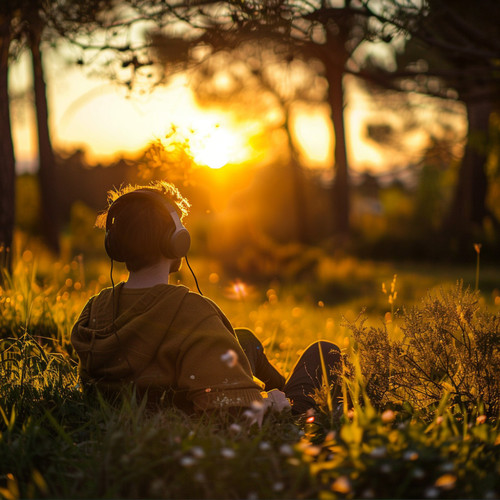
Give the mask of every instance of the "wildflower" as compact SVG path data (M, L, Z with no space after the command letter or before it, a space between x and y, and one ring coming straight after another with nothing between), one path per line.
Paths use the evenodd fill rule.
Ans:
M331 430L331 431L328 432L325 437L324 444L332 444L335 439L336 435L336 432Z
M437 498L439 495L439 491L438 489L433 487L428 487L424 492L425 499L426 498Z
M224 458L229 459L235 458L236 454L234 450L230 448L222 448L220 451L221 454Z
M395 412L389 409L384 411L381 416L382 420L384 423L388 423L392 422L395 418Z
M232 368L237 365L238 360L238 356L237 354L234 350L230 349L223 354L222 354L220 358L222 362L224 362L228 367Z
M274 491L278 492L283 490L285 486L283 482L279 481L275 483L274 482L273 489Z
M279 450L280 454L284 455L285 456L293 456L294 452L293 453L293 448L288 444L284 444L280 446Z
M407 450L403 455L403 459L407 461L413 461L418 459L419 455L417 452L411 450Z
M385 456L386 454L386 448L382 446L378 447L377 447L371 450L370 455L370 457L375 458L381 458Z
M196 462L195 458L188 456L183 456L180 460L180 464L184 467L191 467L195 465L196 463Z
M349 478L346 476L341 476L335 480L331 487L332 490L338 493L345 494L349 493L351 490L351 484Z
M439 425L443 422L443 418L442 416L438 416L436 419L436 424Z
M487 419L486 415L481 415L476 418L476 423L477 425L485 423Z
M437 479L434 486L447 490L453 489L456 483L457 477L453 474L444 474Z
M266 441L262 441L259 445L259 449L262 451L269 451L271 449L271 445Z
M199 446L193 446L190 451L191 451L191 454L198 459L204 458L205 457L205 453L203 448Z
M442 464L441 463L440 469L441 471L446 472L450 472L454 470L455 468L453 463L451 462L446 462Z
M240 433L242 429L241 426L236 423L234 423L229 426L229 430L232 435L236 435Z
M303 452L305 455L314 456L318 456L321 451L321 447L319 446L311 445L304 448Z

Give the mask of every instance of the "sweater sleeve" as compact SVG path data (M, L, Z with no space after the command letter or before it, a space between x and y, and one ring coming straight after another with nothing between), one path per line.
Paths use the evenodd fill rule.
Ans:
M193 403L195 409L200 410L229 407L249 407L253 401L263 401L259 387L253 380L250 365L236 338L229 332L218 315L214 314L204 319L187 335L180 348L176 369L177 378L176 383L178 390L185 391L187 399Z

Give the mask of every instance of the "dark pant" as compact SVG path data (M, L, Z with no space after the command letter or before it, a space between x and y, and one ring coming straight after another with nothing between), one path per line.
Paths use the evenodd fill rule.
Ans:
M265 384L265 390L280 389L289 399L292 406L292 413L297 414L305 413L309 409L317 407L312 395L324 386L323 377L323 372L326 371L327 381L328 386L334 385L331 390L332 396L340 393L338 375L341 362L340 349L331 342L322 340L313 343L305 350L296 363L287 381L271 364L264 353L262 344L250 329L240 328L235 330L238 340L244 351L249 361L254 375ZM324 360L325 371L322 367L320 349Z

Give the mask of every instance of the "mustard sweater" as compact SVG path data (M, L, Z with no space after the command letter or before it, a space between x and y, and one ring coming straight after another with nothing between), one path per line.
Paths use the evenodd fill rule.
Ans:
M124 385L134 384L139 394L148 393L148 399L158 399L165 396L175 405L187 411L237 406L242 407L248 406L254 401L262 401L260 387L254 382L249 363L235 336L230 323L215 303L206 298L191 292L184 286L161 284L141 291L127 290L121 282L115 287L114 294L111 288L105 289L88 301L72 330L71 341L80 359L79 369L82 382L94 384L105 392L118 392ZM120 294L123 302L131 307L120 307Z

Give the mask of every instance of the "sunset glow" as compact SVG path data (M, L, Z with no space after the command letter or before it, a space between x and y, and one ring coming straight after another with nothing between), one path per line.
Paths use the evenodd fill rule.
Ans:
M236 126L216 124L211 124L210 120L206 120L204 124L195 129L190 140L190 152L195 163L201 166L207 166L214 169L218 169L230 163L237 164L242 163L249 160L252 155L252 151L248 144L248 137L245 136L245 130L238 130Z
M236 117L227 109L203 108L199 106L186 76L177 76L167 85L143 94L128 95L123 87L89 78L79 70L57 67L52 59L49 65L48 80L51 131L54 147L67 152L81 147L86 153L89 163L108 163L121 156L134 156L154 140L163 140L173 127L183 133L194 163L215 169L259 160L266 155L254 139L263 135L272 136L265 131L266 123L243 121L245 117ZM297 103L294 108L292 127L294 142L300 153L303 164L308 167L331 168L333 161L334 139L328 106L314 106ZM345 113L347 151L352 168L383 168L398 161L395 151L390 151L391 157L381 148L366 138L364 123L372 116L369 107L354 88ZM36 167L37 148L36 143L36 130L33 111L26 103L23 110L14 108L13 118L14 140L17 159L24 164ZM28 67L23 59L13 70L12 76L17 92L29 86ZM279 158L284 152L276 151L272 157Z

